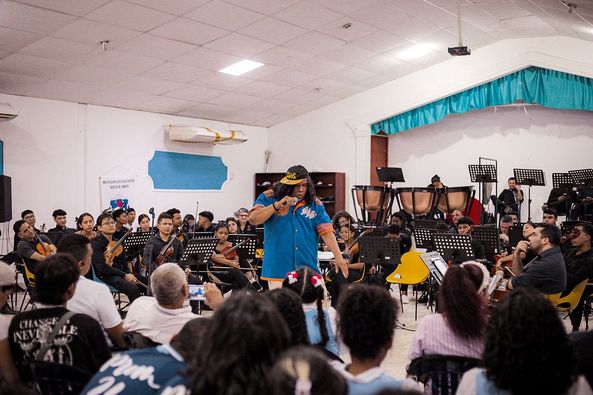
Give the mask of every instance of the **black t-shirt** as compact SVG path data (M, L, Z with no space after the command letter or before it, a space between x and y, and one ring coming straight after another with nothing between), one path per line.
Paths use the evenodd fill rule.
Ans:
M161 239L158 233L148 240L145 246L143 256L143 260L145 265L152 266L154 270L156 266L156 260L159 255L161 250L167 243ZM183 252L183 248L182 244L176 237L171 246L173 248L173 252L171 256L166 259L166 262L178 262L181 258ZM170 237L175 237L172 233Z
M75 229L73 229L65 227L63 228L56 226L56 227L48 230L47 235L54 245L58 246L57 245L61 239L68 235L75 233Z
M100 234L91 242L93 252L91 258L92 264L98 276L102 278L116 276L123 277L130 271L126 263L125 254L123 253L114 258L112 266L108 265L105 258L105 252L109 243L109 241L104 235Z
M586 279L593 279L593 249L590 249L584 253L577 255L578 250L577 248L573 248L564 255L564 259L566 264L567 280L566 288L562 295L570 293L576 285Z
M98 371L102 364L110 358L110 351L99 323L85 314L74 314L66 323L55 338L53 344L45 354L43 361L74 366L92 374ZM68 310L63 307L49 307L24 312L17 315L13 318L9 327L9 334L8 339L11 352L20 375L26 381L31 381L29 363L35 360L35 355L52 331L53 327Z
M526 265L522 274L511 280L513 287L524 286L535 288L546 294L554 294L562 292L566 286L566 269L561 251L558 247L553 247L537 255L535 259Z

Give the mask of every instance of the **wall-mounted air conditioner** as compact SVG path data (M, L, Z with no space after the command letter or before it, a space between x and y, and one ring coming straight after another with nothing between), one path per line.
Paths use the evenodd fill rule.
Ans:
M0 103L0 121L8 121L13 119L18 116L18 111L11 106L10 104L6 103Z
M246 142L247 138L242 131L234 130L229 130L219 131L209 128L204 127L178 126L170 125L166 127L170 140L179 142L192 143L219 144L236 144Z

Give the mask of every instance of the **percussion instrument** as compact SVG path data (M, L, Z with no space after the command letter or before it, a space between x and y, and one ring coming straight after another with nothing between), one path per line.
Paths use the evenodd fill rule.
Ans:
M471 211L471 202L473 187L471 186L462 186L460 187L446 187L437 189L438 197L437 208L441 211L447 214L452 212L455 210L459 210L463 213L469 205Z
M358 211L355 211L358 222L361 222L366 225L370 225L372 218L371 213L376 213L376 224L379 225L383 224L386 215L391 208L393 201L393 197L395 193L393 189L386 186L386 187L366 185L356 185L351 189L353 201L357 203L360 208L360 218Z
M400 208L412 215L425 215L430 213L434 208L436 200L436 192L435 188L417 187L407 187L403 188L397 188L397 197Z

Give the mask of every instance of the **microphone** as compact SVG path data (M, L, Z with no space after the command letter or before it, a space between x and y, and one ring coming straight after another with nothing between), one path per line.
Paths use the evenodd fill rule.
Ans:
M154 211L154 207L151 207L149 210L149 214L154 217L155 213Z
M292 197L294 200L294 204L295 206L298 202L298 198L296 197ZM282 204L282 206L284 206L288 205L288 201L284 201Z

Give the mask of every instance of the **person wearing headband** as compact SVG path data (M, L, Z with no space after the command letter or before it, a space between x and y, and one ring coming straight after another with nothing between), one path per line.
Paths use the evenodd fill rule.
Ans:
M323 205L316 195L313 183L306 168L300 165L296 165L289 168L283 178L271 189L263 192L256 200L249 216L249 222L254 225L264 225L264 256L261 278L268 281L272 288L277 288L288 272L307 266L319 274L321 273L318 262L317 255L318 240L320 236L328 248L334 254L336 271L341 271L344 277L348 277L348 266L342 256L333 230L332 223Z

